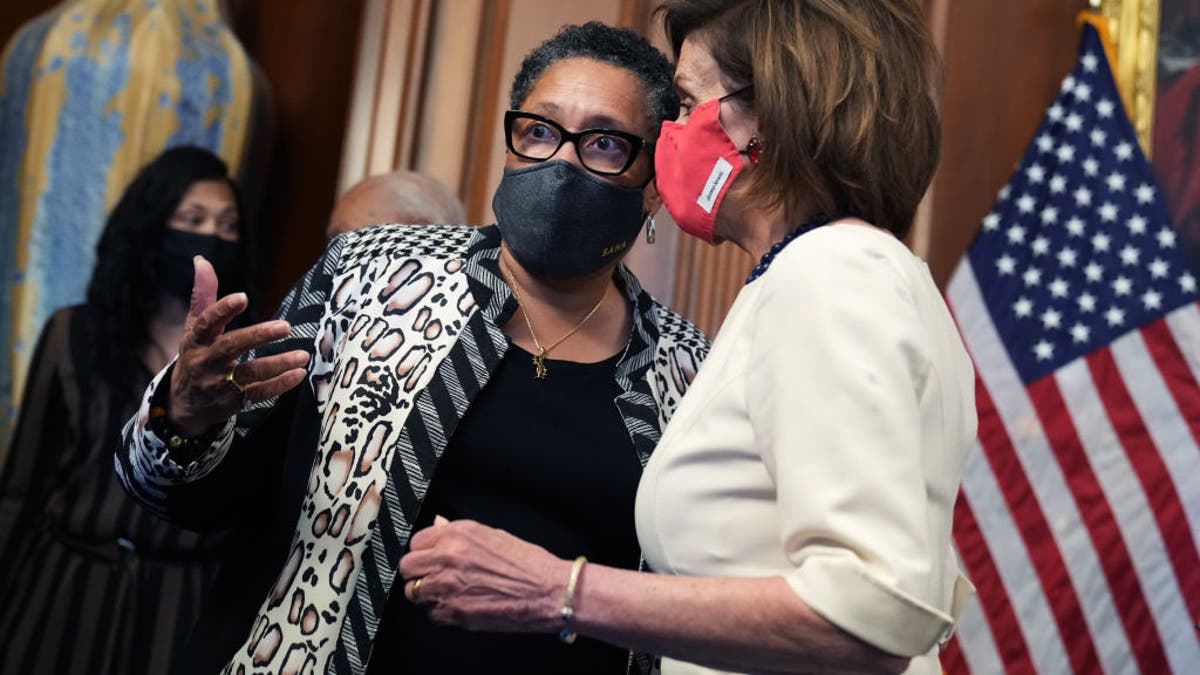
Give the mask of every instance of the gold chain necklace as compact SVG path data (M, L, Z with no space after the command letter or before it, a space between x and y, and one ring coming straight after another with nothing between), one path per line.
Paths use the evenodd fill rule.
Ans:
M583 327L586 322L595 314L603 303L607 293L602 294L599 300L575 327L546 347L541 345L534 331L523 295L512 272L507 265L502 265L511 287L522 309L522 315L529 331L534 344L538 351L532 358L535 369L535 379L546 379L548 372L545 363L546 354L570 337Z

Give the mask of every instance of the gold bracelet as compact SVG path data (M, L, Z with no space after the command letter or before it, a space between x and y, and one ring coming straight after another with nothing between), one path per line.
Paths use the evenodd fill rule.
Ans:
M572 644L576 639L577 633L571 629L569 625L574 615L573 603L577 585L584 566L587 562L586 556L580 556L575 559L568 581L564 601L559 613L564 625L559 634L559 639L566 644Z

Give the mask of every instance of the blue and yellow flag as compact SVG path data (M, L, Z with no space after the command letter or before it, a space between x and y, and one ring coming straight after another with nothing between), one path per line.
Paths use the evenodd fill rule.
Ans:
M247 55L225 22L215 0L69 0L24 26L7 45L0 68L0 445L0 459L7 446L29 359L41 326L55 309L82 301L93 265L94 249L107 214L138 169L165 148L186 143L207 148L222 156L236 174L250 133L253 75Z

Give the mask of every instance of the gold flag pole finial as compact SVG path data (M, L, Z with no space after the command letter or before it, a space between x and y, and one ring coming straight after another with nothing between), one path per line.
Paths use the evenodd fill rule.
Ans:
M1089 0L1088 9L1080 13L1080 20L1091 24L1101 31L1102 38L1127 111L1148 159L1151 154L1152 124L1156 84L1157 46L1159 27L1159 0Z

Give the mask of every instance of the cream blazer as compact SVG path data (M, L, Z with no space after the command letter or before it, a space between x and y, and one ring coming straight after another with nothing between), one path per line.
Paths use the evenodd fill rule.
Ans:
M740 292L707 359L646 468L637 497L637 530L648 564L658 573L740 577L782 576L805 604L835 625L887 652L913 657L908 673L941 673L936 657L972 587L960 573L951 544L951 520L964 460L976 432L973 369L948 310L924 263L890 233L861 223L842 220L803 235L783 250L765 274ZM664 660L663 675L716 672L676 661Z

